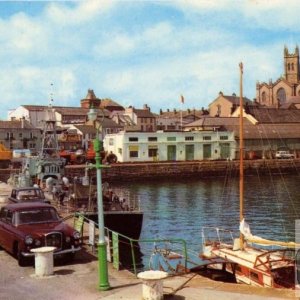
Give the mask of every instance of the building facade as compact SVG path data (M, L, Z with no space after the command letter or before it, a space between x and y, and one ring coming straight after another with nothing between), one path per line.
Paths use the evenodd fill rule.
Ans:
M137 109L131 106L125 109L124 115L129 117L132 121L134 125L133 125L131 129L129 125L124 129L128 131L130 130L146 132L151 132L156 131L156 116L152 113L151 112L149 107L145 104L143 108L144 109Z
M240 97L235 94L232 94L232 96L225 95L221 92L219 92L219 96L212 102L209 105L209 115L212 117L230 117L240 104ZM244 107L251 106L257 106L257 103L255 103L249 99L245 97L243 97L243 103Z
M104 137L104 150L114 153L117 157L119 162L138 162L161 161L178 161L201 160L234 159L236 147L236 144L233 132L202 131L200 132L167 132L159 131L155 132L120 132L116 134L109 134Z
M268 83L264 82L257 82L256 87L256 100L261 104L267 106L280 107L284 105L292 98L296 96L300 96L300 88L299 53L299 49L297 45L294 52L295 53L290 53L286 47L284 47L284 61L283 76L278 79L274 82L270 79Z
M41 147L42 137L41 130L32 126L29 122L24 119L19 120L7 121L0 121L0 142L8 149L29 149L32 153L36 153Z

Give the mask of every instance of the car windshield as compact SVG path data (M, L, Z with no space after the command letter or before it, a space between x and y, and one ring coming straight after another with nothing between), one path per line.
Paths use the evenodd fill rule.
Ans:
M39 223L54 222L59 220L59 217L55 209L51 208L38 208L34 209L21 211L18 212L16 216L16 222L18 225L25 224Z
M28 200L43 199L44 197L43 193L42 191L38 189L33 189L35 190L19 190L17 198L20 200Z

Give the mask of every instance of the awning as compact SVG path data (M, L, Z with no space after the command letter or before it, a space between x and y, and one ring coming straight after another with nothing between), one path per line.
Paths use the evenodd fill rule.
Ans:
M130 147L129 145L129 151L138 151L139 150L139 146L135 146L131 145Z

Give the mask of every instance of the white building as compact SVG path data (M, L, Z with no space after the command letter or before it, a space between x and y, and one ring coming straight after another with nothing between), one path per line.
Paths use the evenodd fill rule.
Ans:
M116 154L119 162L133 162L156 161L173 161L200 160L235 159L236 143L233 132L217 131L172 132L165 132L161 131L153 132L122 132L114 134L107 134L104 139L104 149L109 152Z

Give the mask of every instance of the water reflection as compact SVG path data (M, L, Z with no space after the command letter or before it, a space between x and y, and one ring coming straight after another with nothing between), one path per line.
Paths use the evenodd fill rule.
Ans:
M238 231L239 221L239 179L236 177L225 182L224 178L204 179L190 179L143 183L139 182L122 184L117 186L127 189L132 193L139 196L144 214L144 220L141 238L181 238L186 240L189 248L195 251L199 251L201 244L201 226L218 226ZM244 196L245 214L246 220L250 224L253 234L269 238L284 240L289 239L293 240L295 235L294 222L300 215L300 193L299 176L278 176L273 178L252 176L245 178L245 192Z

